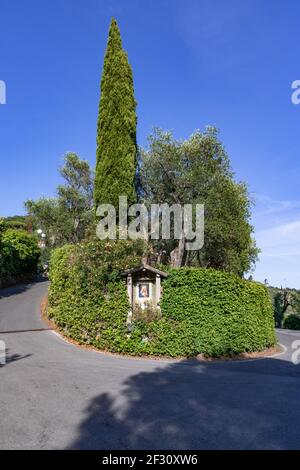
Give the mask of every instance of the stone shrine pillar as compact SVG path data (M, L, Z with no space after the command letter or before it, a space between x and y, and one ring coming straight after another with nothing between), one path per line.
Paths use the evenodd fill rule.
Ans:
M127 279L127 291L130 303L130 305L133 305L133 292L132 275L130 274L128 274Z
M159 304L161 295L161 278L160 274L156 274L156 286L155 290L156 294L156 300L155 298L156 307Z

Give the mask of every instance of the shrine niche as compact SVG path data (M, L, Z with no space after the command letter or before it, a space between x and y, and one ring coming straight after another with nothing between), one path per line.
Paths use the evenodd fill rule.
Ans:
M132 310L137 305L143 308L150 304L158 309L162 292L162 282L167 277L167 273L166 273L146 264L140 266L123 272L122 275L126 278L127 292Z

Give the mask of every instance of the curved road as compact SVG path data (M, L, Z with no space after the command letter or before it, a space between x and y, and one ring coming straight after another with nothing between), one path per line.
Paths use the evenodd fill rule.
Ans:
M41 298L47 292L48 283L37 283L23 287L12 288L0 291L0 339L5 341L7 349L7 364L0 366L0 410L1 414L0 449L259 449L281 449L300 448L300 369L290 361L292 350L291 345L294 340L300 339L300 334L286 331L278 333L280 342L289 347L285 353L275 358L267 358L253 361L202 363L195 361L161 361L124 358L82 349L66 342L52 331L44 330L48 327L40 320L39 309Z

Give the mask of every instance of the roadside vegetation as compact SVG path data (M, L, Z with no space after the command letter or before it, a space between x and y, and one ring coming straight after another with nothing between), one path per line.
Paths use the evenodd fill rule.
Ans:
M12 228L10 223L7 224L3 219L0 219L0 287L4 287L8 285L31 280L36 276L38 269L40 251L37 238L24 230L22 226L17 229L16 228Z
M150 136L148 148L138 148L136 140L137 116L132 72L116 21L112 20L102 76L97 129L97 143L95 175L89 164L74 153L67 153L63 167L58 170L64 181L57 189L56 197L25 201L30 228L34 234L40 228L45 234L43 256L51 256L50 269L49 316L63 333L82 344L88 344L104 350L140 355L193 356L199 354L214 356L260 351L275 344L273 311L265 286L244 279L245 274L253 269L259 253L253 235L253 228L250 222L252 205L246 184L236 180L228 155L216 128L209 126L203 131L196 130L185 140L177 140L170 131L155 128ZM152 203L185 204L205 204L205 245L200 251L190 252L186 250L186 240L113 240L101 241L95 238L95 228L98 221L96 211L98 204L109 203L117 207L119 195L126 196L129 204L139 202L148 206ZM169 272L169 278L164 282L161 309L150 309L146 312L134 312L132 326L128 327L127 318L130 305L121 271L141 264L142 259Z
M49 316L64 334L82 344L90 345L106 351L128 354L179 357L191 357L200 354L213 357L263 350L275 344L273 312L267 289L261 284L244 280L236 275L211 269L197 268L177 268L169 269L169 277L164 282L161 310L152 309L134 318L133 327L127 328L126 321L130 307L125 284L120 273L126 269L138 265L145 248L142 242L117 241L109 242L97 240L78 245L68 245L56 250L52 256L50 271Z
M80 232L76 245L70 231L61 230L65 237L53 236L53 223L46 229L52 235L47 241L54 246L62 246L52 253L50 268L49 316L65 334L82 344L88 344L107 351L140 355L191 356L199 354L217 356L262 350L275 344L273 311L267 290L263 285L242 279L254 265L259 251L256 246L250 221L251 204L246 185L236 181L225 149L219 138L217 128L207 127L204 132L196 131L186 140L176 140L170 132L156 128L150 136L148 149L138 149L136 142L136 104L134 98L132 72L122 45L119 28L113 19L110 30L101 84L101 94L97 132L97 160L93 193L94 218L89 219L91 229ZM97 204L109 203L117 207L119 195L126 195L129 203L141 202L147 205L163 202L171 204L197 203L205 205L205 246L200 252L186 252L184 240L160 240L148 242L116 241L101 241L94 238ZM121 274L123 270L140 265L143 258L169 272L169 278L164 282L161 309L150 307L143 311L133 311L133 325L126 325L130 307L125 284ZM62 225L55 213L58 207L63 207L72 228L76 228L79 215L75 217L73 211L81 186L72 184L73 177L66 182L77 190L71 193L68 205L63 204L61 190L55 200L53 220L58 220L57 227ZM43 223L37 202L27 202L27 207L36 225L42 224L45 228L50 217ZM92 202L88 199L88 203L79 214L90 213ZM172 261L172 254L177 250L178 254L175 265ZM86 174L92 175L92 171L86 170Z
M284 288L269 287L269 292L273 306L274 311L275 325L280 328L283 327L289 329L300 329L300 291L295 289Z

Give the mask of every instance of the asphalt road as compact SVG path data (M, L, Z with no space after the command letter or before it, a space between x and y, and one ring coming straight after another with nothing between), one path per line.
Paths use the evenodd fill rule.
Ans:
M7 364L0 366L0 449L296 449L300 449L300 367L291 362L291 343L300 338L300 334L286 331L278 333L280 342L287 346L287 351L279 356L252 361L203 363L195 361L161 361L124 358L82 349L66 342L52 331L40 330L47 327L40 319L39 310L40 300L47 290L47 283L38 283L27 286L8 289L0 291L0 339L5 341L7 349Z

